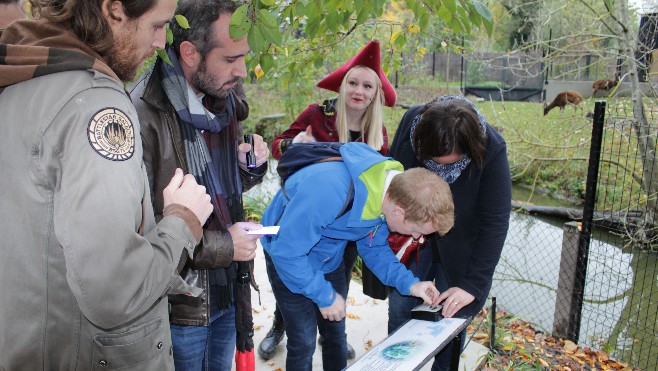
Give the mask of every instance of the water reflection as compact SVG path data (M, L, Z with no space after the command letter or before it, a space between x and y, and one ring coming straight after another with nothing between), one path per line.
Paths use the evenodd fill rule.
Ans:
M657 262L656 254L652 253L623 249L623 241L607 232L598 230L591 241L580 334L580 344L609 351L614 358L626 361L643 369L656 369L658 365L657 359L658 343L656 320L658 308L658 292L656 272ZM510 219L510 229L500 264L497 268L491 295L496 296L500 306L509 313L536 324L538 328L550 333L553 326L563 236L562 221L541 218L513 212Z
M517 201L536 205L566 207L577 207L575 202L567 199L563 199L549 196L546 193L534 192L527 187L516 184L513 184L512 190L513 194L513 199Z

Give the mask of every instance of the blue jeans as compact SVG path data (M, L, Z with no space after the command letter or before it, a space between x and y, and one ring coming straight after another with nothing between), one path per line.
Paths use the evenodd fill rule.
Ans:
M345 265L345 273L347 290L344 298L346 298L349 291L349 288L352 277L352 272L358 257L358 253L355 241L348 241L344 254L343 261ZM277 303L274 314L275 318L281 318L280 310Z
M417 261L414 258L409 268L416 277L423 281L428 281L435 280L435 284L440 293L449 288L449 284L444 270L442 264L433 262L432 249L428 246L420 250L420 255ZM411 309L418 305L422 304L422 299L411 296L404 296L392 287L389 296L389 309L388 332L390 334L406 322L411 318ZM432 371L449 370L450 366L452 351L452 342L447 345L435 356L435 360L432 367ZM466 329L461 334L461 345L462 351L464 346L466 338Z
M287 340L286 370L297 371L312 371L312 359L316 345L317 330L323 338L322 361L324 370L341 370L347 367L347 347L344 318L340 321L329 321L324 319L315 303L303 295L294 293L289 290L280 278L269 255L265 253L267 271L278 306L283 316L286 328ZM334 271L324 275L325 279L331 283L335 291L346 298L347 289L344 264L342 261L340 266Z
M236 342L235 308L233 305L211 317L210 326L188 326L171 324L174 363L176 371L225 370L230 370L232 366Z

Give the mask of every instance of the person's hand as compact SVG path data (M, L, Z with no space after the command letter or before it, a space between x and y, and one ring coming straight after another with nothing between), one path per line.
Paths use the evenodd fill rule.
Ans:
M442 302L443 307L442 310L442 315L447 318L453 317L459 310L473 302L475 298L474 296L462 289L457 287L452 287L440 294L438 302Z
M214 209L210 201L210 197L206 192L205 187L198 184L193 176L189 174L185 175L181 169L177 168L174 175L167 187L163 190L164 206L165 207L171 204L179 204L191 210L197 217L203 226Z
M257 134L253 134L254 153L256 158L256 167L260 166L267 161L270 152L267 143L264 142L263 137ZM241 143L238 147L238 160L240 164L246 165L246 155L251 149L251 145L247 143Z
M317 142L316 138L313 135L312 131L312 127L309 125L306 129L306 130L299 133L293 139L292 143L308 143Z
M335 293L336 297L332 305L323 308L319 308L322 315L325 320L334 321L339 321L346 317L346 304L344 299L339 293Z
M426 302L434 306L438 305L439 301L440 293L436 288L433 282L427 281L421 281L414 284L410 289L410 295L423 299L425 303Z
M262 225L249 222L237 222L227 229L230 234L233 242L233 261L249 261L255 258L256 255L257 241L262 235L249 235L245 233L248 231L262 228Z

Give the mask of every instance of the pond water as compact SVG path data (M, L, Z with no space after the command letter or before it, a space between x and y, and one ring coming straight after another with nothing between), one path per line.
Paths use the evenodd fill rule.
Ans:
M513 200L534 205L561 207L567 207L571 208L578 207L574 201L563 198L553 197L542 191L533 191L528 187L515 184L512 185Z
M621 238L603 230L594 230L590 246L579 340L579 344L606 350L616 359L625 361L644 370L658 369L658 328L656 324L658 297L657 257L655 253L627 248ZM548 333L552 332L555 312L566 308L556 308L556 303L562 246L564 221L513 212L510 218L510 227L500 262L496 269L491 295L496 297L498 306L513 315L535 324L537 328Z
M605 349L616 359L625 361L644 370L658 369L658 343L656 321L658 298L658 278L655 270L658 265L656 254L625 248L623 240L605 231L594 230L590 247L579 343L597 349ZM564 221L550 218L539 217L513 212L510 218L510 228L501 259L496 271L490 296L495 296L499 307L510 313L534 324L539 329L548 333L552 331L560 266ZM518 201L547 206L576 207L571 202L533 193L522 187L513 186L513 198ZM279 187L275 170L276 162L270 162L270 171L262 184L247 192L246 197L267 202Z

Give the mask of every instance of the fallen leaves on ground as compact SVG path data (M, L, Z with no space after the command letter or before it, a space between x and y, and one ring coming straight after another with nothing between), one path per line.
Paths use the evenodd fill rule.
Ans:
M496 345L497 352L491 352L484 370L515 369L522 369L526 367L532 369L569 371L574 370L612 370L635 371L640 370L625 363L611 359L607 353L587 347L581 347L569 340L555 338L535 329L531 324L511 316L502 311L497 311L497 322L496 333L500 335ZM489 333L490 329L485 327L489 325L489 321L477 328L484 316L489 314L482 310L468 328L469 335L474 333L472 339L486 347L490 346Z

